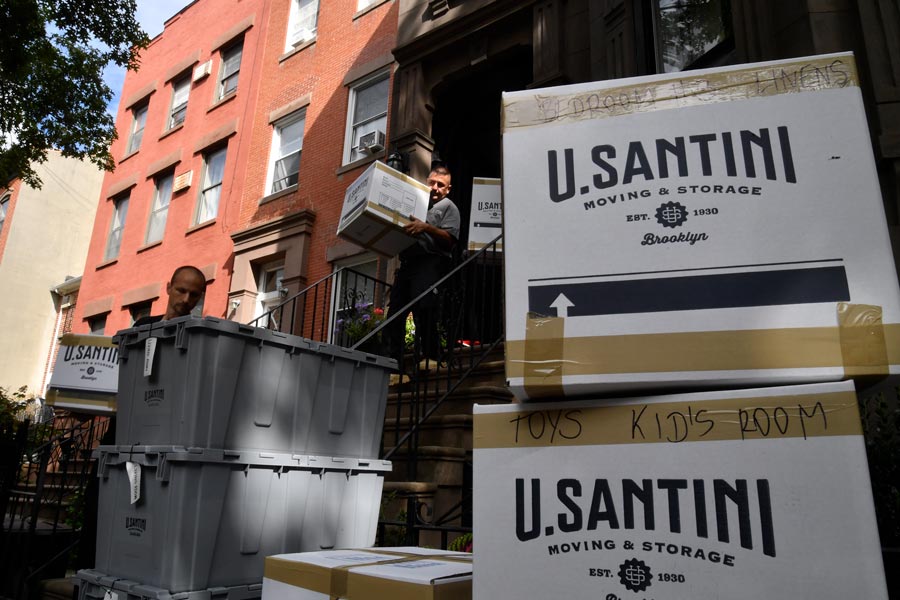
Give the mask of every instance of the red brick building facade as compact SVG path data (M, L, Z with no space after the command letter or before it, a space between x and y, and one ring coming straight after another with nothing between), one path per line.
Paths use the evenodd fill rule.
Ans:
M118 167L104 181L75 316L75 331L112 333L128 326L139 316L165 312L165 284L175 267L189 263L201 268L210 281L201 314L247 322L280 298L331 272L337 259L360 255L361 249L339 242L335 235L345 189L369 162L384 156L384 151L357 154L353 135L376 129L387 133L387 109L398 17L394 0L327 2L320 0L196 0L166 22L165 29L142 54L140 71L127 73L117 120L119 138L111 148Z

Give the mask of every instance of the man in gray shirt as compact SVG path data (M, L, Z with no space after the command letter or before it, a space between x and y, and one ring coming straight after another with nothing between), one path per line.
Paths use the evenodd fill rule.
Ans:
M460 212L448 195L451 188L451 174L446 164L436 160L425 183L431 188L429 208L425 222L414 218L405 227L406 233L416 238L417 242L400 254L400 266L395 275L390 295L389 308L392 313L400 309L427 289L448 272L451 261L452 251L458 240L460 225ZM440 343L437 318L439 299L436 294L429 294L412 307L416 330L425 357L436 360L440 357ZM386 334L389 355L400 361L403 351L405 332L405 319L398 318L396 323L390 326Z

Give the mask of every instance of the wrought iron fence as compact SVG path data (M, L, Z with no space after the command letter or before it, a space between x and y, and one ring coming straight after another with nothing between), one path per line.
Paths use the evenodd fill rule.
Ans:
M405 479L409 482L421 481L424 472L423 429L432 417L455 399L479 366L490 357L502 358L501 345L504 339L503 316L502 254L500 250L501 235L489 244L466 257L456 267L404 307L391 307L388 318L352 347L361 348L400 320L408 322L405 350L398 358L400 373L395 376L391 406L384 430L384 458L393 460L396 466L405 467ZM462 461L462 486L458 500L438 510L416 492L405 494L405 509L396 515L382 519L379 530L380 540L401 538L405 544L419 544L424 531L438 536L441 547L446 548L452 535L471 533L472 521L471 454L464 452L456 458ZM409 330L423 325L414 323L417 309L428 296L436 294L439 298L437 325L441 340L441 355L436 358L427 356L420 336Z
M327 342L347 347L351 346L377 325L383 317L385 304L391 286L387 283L349 268L342 268L319 280L249 323L251 325L293 334L318 341Z
M0 561L6 574L0 581L0 597L26 599L32 585L41 579L63 576L69 565L73 552L80 542L84 511L97 508L85 506L85 492L92 473L91 452L106 431L108 424L108 417L59 417L46 424L23 422L17 434L17 445L4 448L4 485L0 502Z

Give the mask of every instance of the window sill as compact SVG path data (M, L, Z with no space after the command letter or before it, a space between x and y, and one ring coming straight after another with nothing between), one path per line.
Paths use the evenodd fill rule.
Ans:
M211 226L216 223L216 218L214 218L199 224L193 226L187 229L185 235L189 235L199 230L201 230Z
M163 240L159 240L151 243L149 243L139 248L139 249L135 252L139 254L150 249L161 245Z
M376 154L368 156L342 166L335 170L335 174L340 175L371 163L377 160L385 158L386 150L383 150Z
M295 192L299 189L299 184L295 184L284 189L274 193L268 195L263 197L258 201L258 205L262 205L276 200L280 198L291 194Z
M218 100L207 109L207 113L208 113L229 102L236 98L237 92L236 90Z
M117 263L118 262L118 258L113 258L100 263L100 264L96 265L95 270L99 270Z
M312 46L316 43L317 39L315 36L311 39L301 43L290 50L286 52L279 57L279 63L283 62L291 57Z
M361 17L370 12L376 8L390 1L391 0L381 0L375 2L367 7L357 12L353 15L352 20L355 20Z
M124 162L135 155L139 153L139 148L131 152L126 154L121 158L120 157L119 164L120 164Z
M158 139L161 140L176 132L180 130L184 127L184 122L183 122L167 130L160 135Z

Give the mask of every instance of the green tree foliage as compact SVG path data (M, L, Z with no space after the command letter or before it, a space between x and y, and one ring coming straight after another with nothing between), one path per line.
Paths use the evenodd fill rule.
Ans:
M103 69L110 63L137 70L139 51L147 46L149 39L135 18L136 0L0 0L0 147L0 185L20 176L29 186L40 188L41 182L31 165L45 161L48 149L57 149L65 156L88 159L103 169L113 170L114 164L109 148L116 135L114 118L107 113L107 105L113 94L102 78Z

